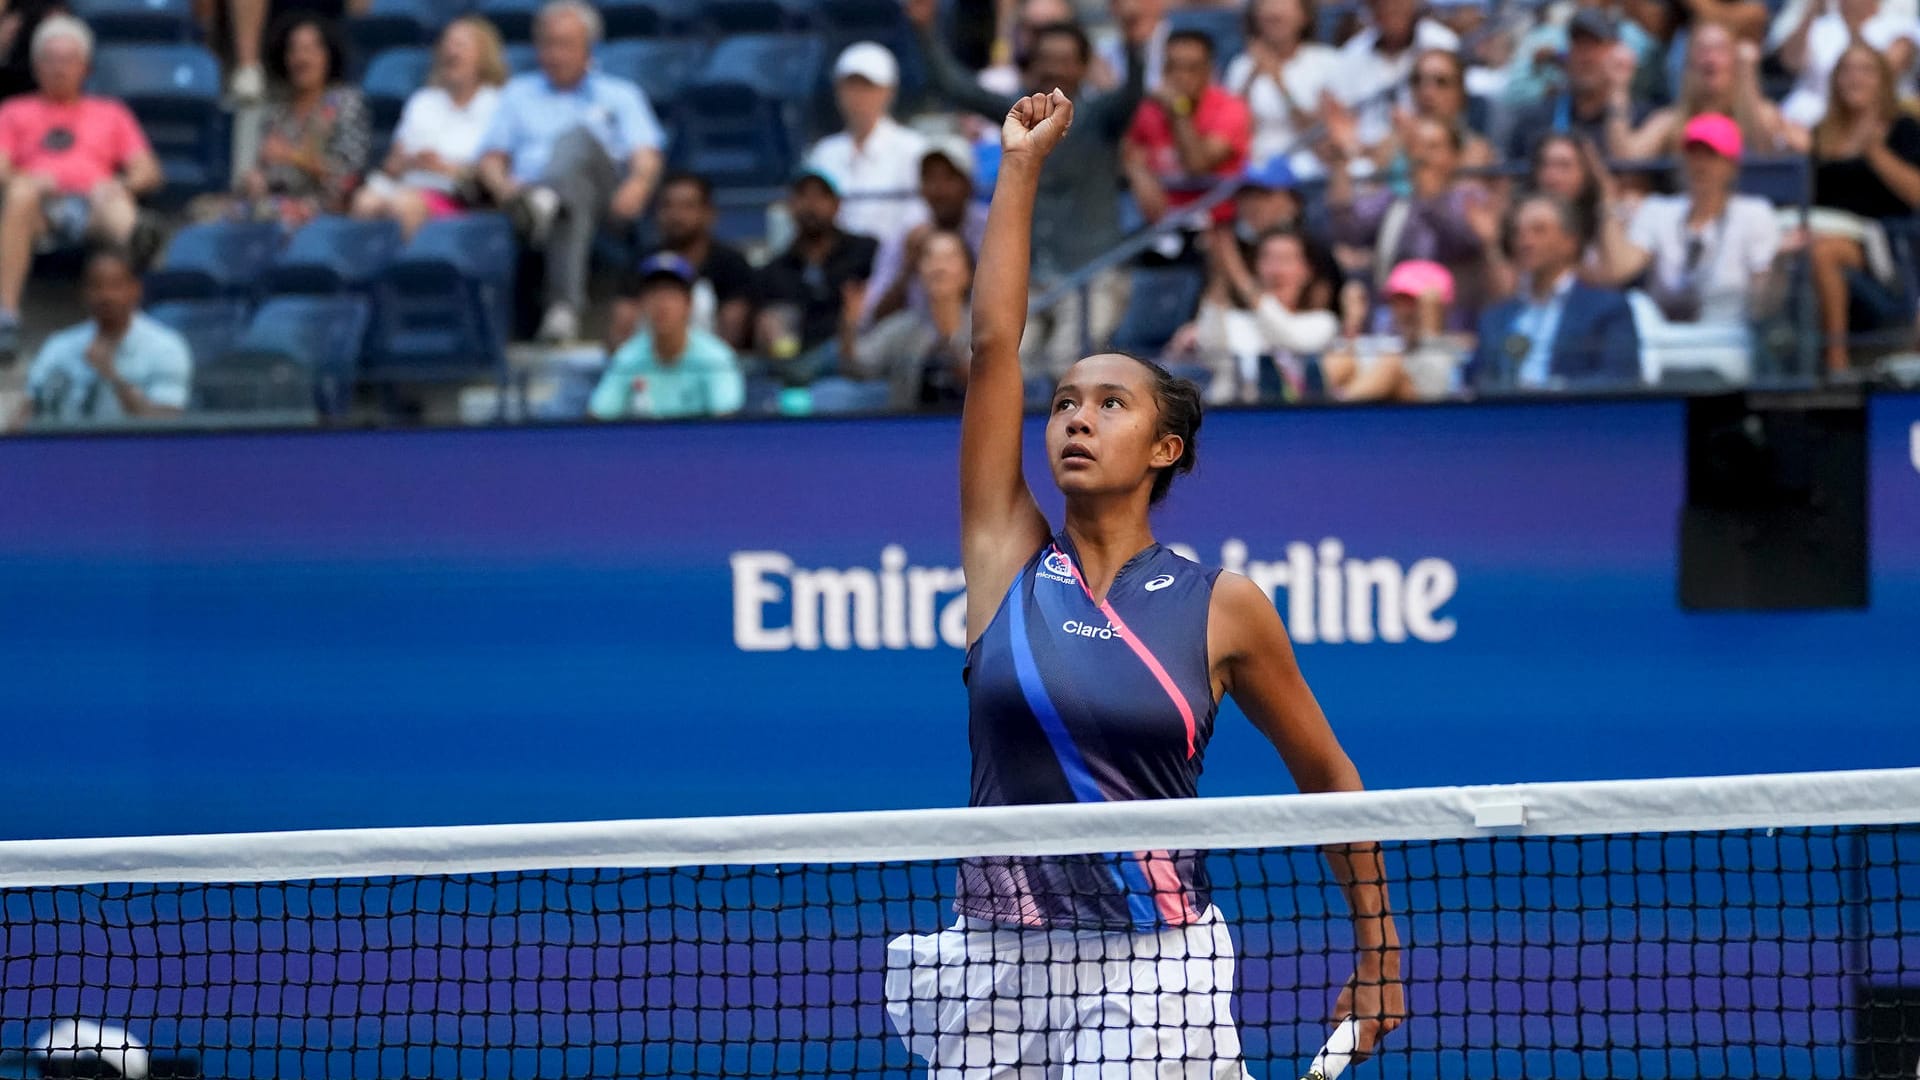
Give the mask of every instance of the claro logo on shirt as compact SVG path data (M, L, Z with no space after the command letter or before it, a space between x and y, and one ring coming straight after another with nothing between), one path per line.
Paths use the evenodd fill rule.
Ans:
M967 642L965 579L959 567L915 564L901 544L882 547L877 566L806 566L778 550L743 550L730 553L733 643L742 651L882 650L965 649ZM1216 561L1227 570L1247 576L1277 604L1295 644L1439 644L1453 639L1460 628L1449 609L1462 583L1451 560L1430 556L1409 559L1352 555L1340 539L1328 537L1315 544L1292 540L1258 558L1241 538L1223 541ZM1065 553L1050 550L1033 572L1041 578L1073 585L1073 569ZM1077 637L1117 638L1114 628L1069 621L1060 629ZM1167 546L1189 559L1196 553L1176 543Z
M1111 640L1119 637L1119 631L1110 622L1103 626L1076 620L1067 620L1061 627L1062 631L1071 636L1104 640Z

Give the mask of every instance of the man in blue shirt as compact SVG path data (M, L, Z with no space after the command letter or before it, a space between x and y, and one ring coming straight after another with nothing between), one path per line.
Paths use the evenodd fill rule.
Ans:
M88 258L82 288L89 321L56 333L43 343L27 375L28 399L8 426L17 428L29 421L68 424L117 421L127 417L177 416L188 404L192 367L191 349L176 331L139 312L143 286L129 254L120 248L100 248Z
M726 414L737 411L744 403L744 378L733 351L720 338L691 326L692 296L697 271L685 258L667 251L647 259L637 271L644 328L618 349L591 399L589 409L596 419L667 418Z
M1628 388L1640 382L1640 348L1631 308L1620 291L1587 286L1576 277L1581 248L1573 207L1555 196L1539 194L1524 199L1515 209L1511 231L1512 260L1521 277L1516 295L1488 309L1480 319L1476 350L1464 373L1468 386L1483 391Z
M643 93L635 83L593 69L591 51L603 32L599 14L583 0L551 0L540 12L534 29L540 71L514 77L503 90L497 111L482 144L478 178L497 202L513 211L529 244L546 252L547 306L538 337L549 342L571 341L578 335L592 240L604 216L631 223L643 214L661 166L662 130Z

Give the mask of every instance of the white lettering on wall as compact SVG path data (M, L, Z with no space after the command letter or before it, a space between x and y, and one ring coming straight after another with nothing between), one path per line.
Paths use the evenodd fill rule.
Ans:
M876 566L806 568L779 551L741 551L731 554L734 641L742 651L897 650L960 649L967 645L965 578L959 567L914 565L903 545L889 544L881 549ZM1329 537L1316 542L1287 542L1281 557L1257 558L1241 538L1224 541L1217 561L1227 570L1246 575L1281 608L1293 639L1300 644L1442 643L1455 637L1458 622L1442 611L1459 589L1458 573L1452 562L1436 557L1420 558L1407 567L1393 557L1354 557L1341 539ZM1074 636L1099 637L1099 629L1074 622ZM1171 549L1193 558L1191 547L1169 543Z

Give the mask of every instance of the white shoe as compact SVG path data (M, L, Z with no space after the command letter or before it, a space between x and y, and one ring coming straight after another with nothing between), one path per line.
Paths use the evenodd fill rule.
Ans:
M237 103L253 103L261 100L265 97L266 83L263 69L258 63L236 69L232 74L228 88L230 97Z
M563 303L555 303L548 308L536 335L538 341L547 344L562 344L575 340L578 335L578 317L570 306Z
M545 247L561 208L559 195L549 187L537 186L529 189L521 196L521 203L524 209L527 246L537 250Z

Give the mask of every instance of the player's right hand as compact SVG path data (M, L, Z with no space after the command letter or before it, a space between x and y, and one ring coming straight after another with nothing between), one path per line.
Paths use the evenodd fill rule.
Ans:
M1059 143L1071 125L1074 106L1062 91L1056 88L1049 94L1032 94L1018 100L1008 114L1003 124L1001 142L1004 156L1024 155L1043 160Z
M1390 962L1383 962L1372 954L1364 958L1344 987L1335 1005L1331 1020L1335 1023L1351 1018L1357 1021L1356 1044L1352 1059L1356 1064L1375 1053L1383 1039L1403 1022L1407 1014L1404 984L1400 975L1396 949Z

